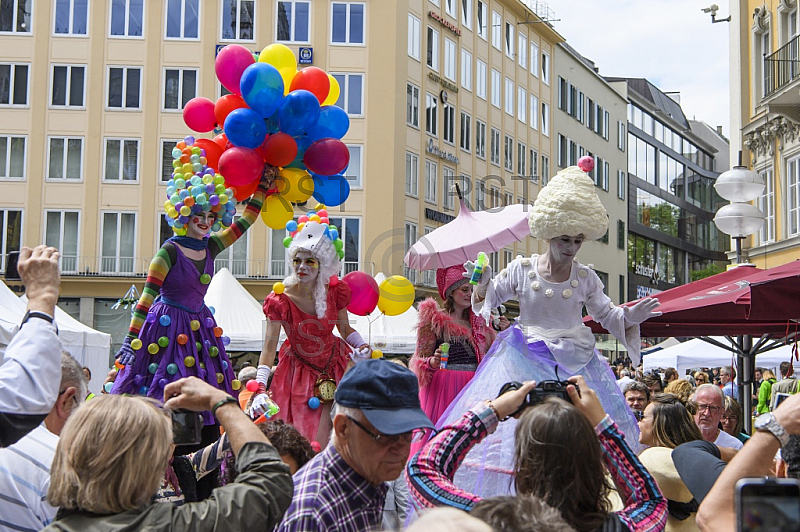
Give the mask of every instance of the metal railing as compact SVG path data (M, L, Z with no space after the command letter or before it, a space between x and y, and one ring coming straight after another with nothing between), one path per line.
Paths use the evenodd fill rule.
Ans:
M797 36L775 51L764 58L764 96L765 98L792 82L800 76L799 45L800 36Z

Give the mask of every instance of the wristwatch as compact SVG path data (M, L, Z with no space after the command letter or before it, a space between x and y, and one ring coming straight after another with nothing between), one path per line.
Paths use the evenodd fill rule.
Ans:
M48 322L52 324L54 322L54 318L48 314L44 312L38 311L27 311L23 318L21 322L20 327L26 323L30 318L38 318Z
M755 422L754 427L757 431L768 432L778 439L782 447L789 443L789 435L786 431L780 424L772 413L765 413L758 417Z

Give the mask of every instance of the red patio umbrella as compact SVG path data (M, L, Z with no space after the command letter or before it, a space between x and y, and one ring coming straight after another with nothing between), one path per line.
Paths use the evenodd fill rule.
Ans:
M748 318L758 320L776 320L789 318L800 318L800 259L782 265L764 270L748 279L750 286L750 301Z

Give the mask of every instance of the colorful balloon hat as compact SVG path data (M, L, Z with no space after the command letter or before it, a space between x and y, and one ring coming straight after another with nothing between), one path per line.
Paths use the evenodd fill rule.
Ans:
M344 245L335 226L329 225L328 214L323 205L318 204L314 211L300 217L297 222L293 220L287 222L286 229L291 235L284 240L284 246L299 250L301 249L313 252L317 251L324 242L331 242L335 248L337 256L341 261L344 257Z

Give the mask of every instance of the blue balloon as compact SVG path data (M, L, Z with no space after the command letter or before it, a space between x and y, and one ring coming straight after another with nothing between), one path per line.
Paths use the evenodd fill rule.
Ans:
M308 91L304 90L296 90L289 93L283 100L278 109L279 124L281 131L290 135L295 136L300 134L317 124L320 116L320 105L315 95Z
M314 185L314 191L311 195L319 202L327 206L337 206L342 204L348 198L350 191L350 187L349 183L345 177L341 175L336 175L328 177L312 174Z
M240 86L242 97L249 107L264 118L270 117L277 109L284 95L284 82L278 70L268 63L257 62L246 68L241 77Z
M276 133L280 131L279 122L279 114L277 109L266 121L267 128L269 135ZM280 101L278 107L280 107Z
M166 327L170 325L171 321L171 317L167 315L163 315L159 318L159 322L162 326Z
M310 409L314 410L320 407L321 401L316 397L310 397L307 403Z
M350 123L347 113L339 107L332 105L321 107L320 116L317 125L307 131L308 137L315 140L323 138L333 138L340 139L347 133Z
M267 133L267 129L263 118L257 113L250 109L239 108L231 112L227 117L223 128L228 139L233 145L253 149L258 148L264 141Z

